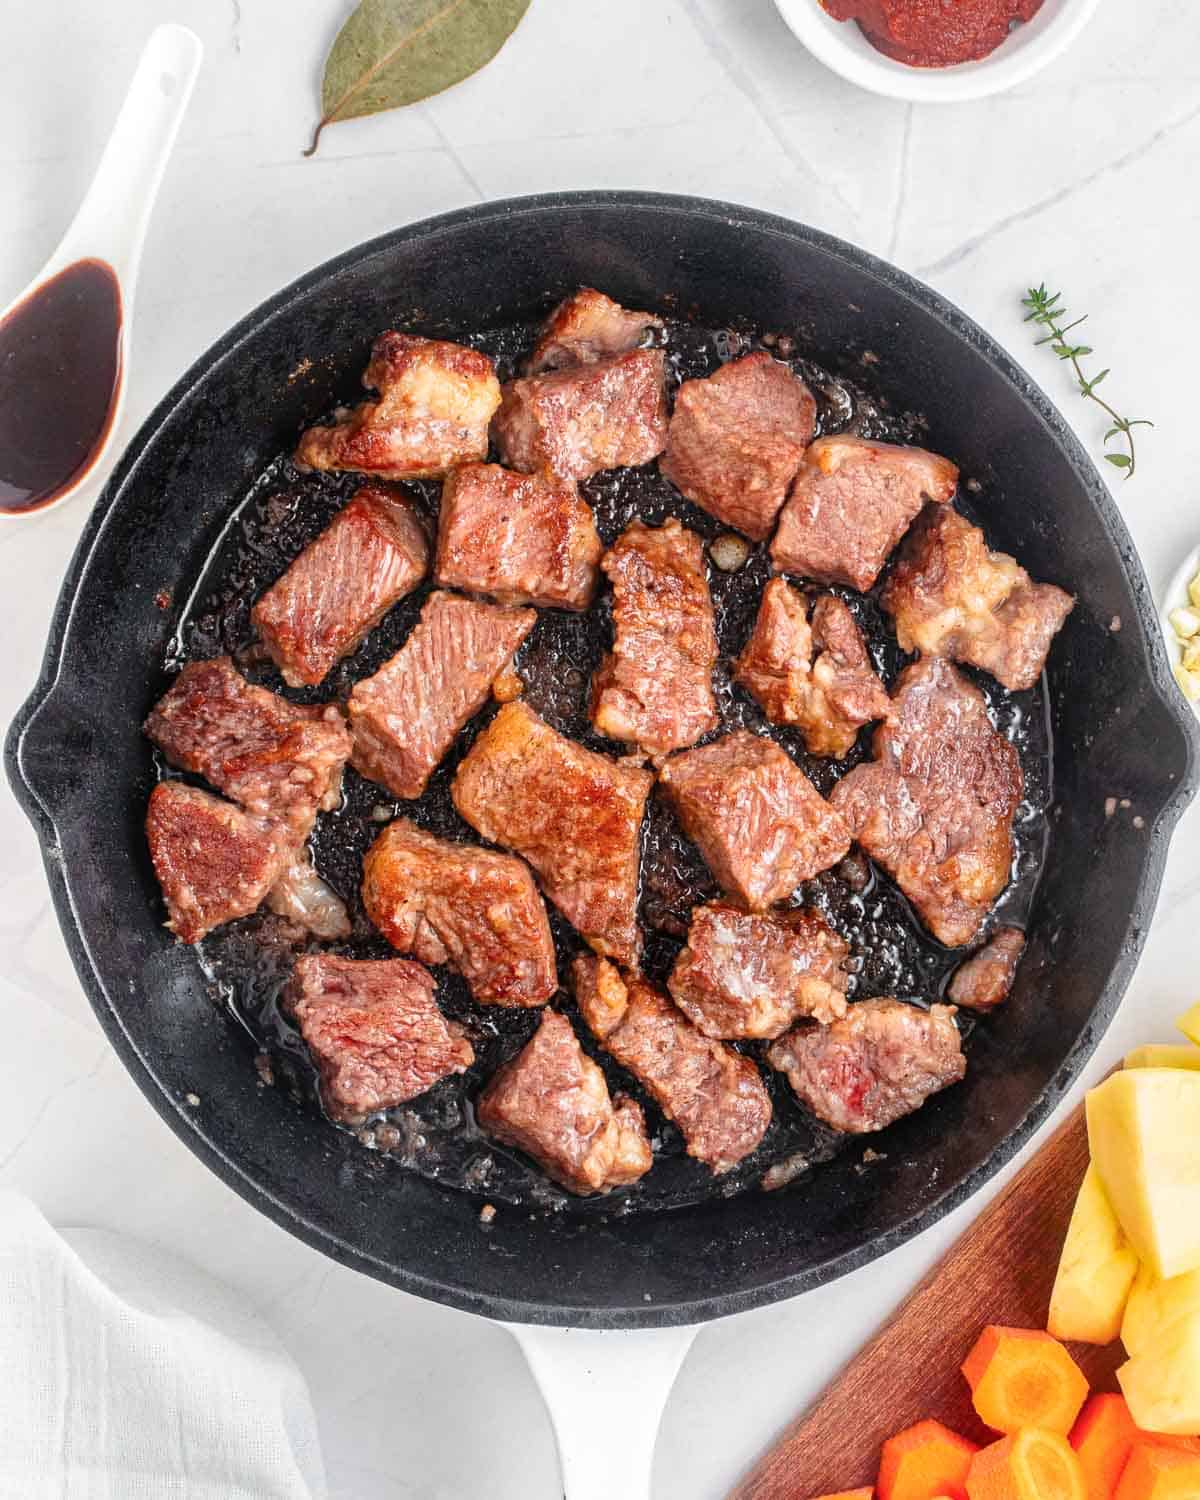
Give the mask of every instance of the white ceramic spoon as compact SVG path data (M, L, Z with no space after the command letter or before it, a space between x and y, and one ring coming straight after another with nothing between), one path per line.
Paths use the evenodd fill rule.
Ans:
M98 259L110 267L120 288L121 310L116 382L107 429L83 469L51 498L29 510L0 510L0 520L14 521L41 516L72 498L95 474L116 433L126 393L134 296L147 223L203 57L203 46L192 30L170 23L156 28L146 44L92 183L70 227L38 277L0 314L0 323L66 268L83 259Z

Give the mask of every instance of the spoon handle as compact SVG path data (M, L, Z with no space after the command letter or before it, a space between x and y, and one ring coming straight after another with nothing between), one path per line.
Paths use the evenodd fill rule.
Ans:
M143 51L92 183L73 221L56 250L47 269L52 272L84 256L102 257L116 271L127 307L132 301L147 223L201 63L203 48L198 36L182 25L166 24L155 28Z

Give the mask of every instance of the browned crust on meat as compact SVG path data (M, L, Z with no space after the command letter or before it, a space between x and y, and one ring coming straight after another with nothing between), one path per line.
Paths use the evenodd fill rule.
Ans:
M555 731L521 701L505 705L479 736L459 767L450 791L457 811L485 838L515 851L532 865L546 895L596 951L635 964L642 944L636 914L640 827L653 775L589 750Z
M782 748L769 738L738 729L709 744L672 757L662 768L660 782L677 810L686 833L696 843L720 885L750 910L762 910L785 899L799 884L835 864L850 848L850 833L840 814L822 797Z
M590 607L596 592L603 549L590 508L573 481L561 480L550 474L520 474L489 464L468 464L453 470L442 487L435 578L440 585L489 596L506 605L527 604L580 611Z
M282 999L284 1010L294 1018L320 1072L322 1101L332 1119L355 1124L378 1110L394 1107L420 1095L447 1076L464 1072L474 1062L474 1051L459 1025L445 1018L436 1004L434 979L421 965L405 959L356 960L325 953L300 956Z
M828 584L841 583L864 592L873 585L887 559L927 500L943 504L952 499L959 472L952 462L922 449L883 443L841 434L818 439L809 446L799 469L770 550L776 568Z
M989 550L982 530L948 507L928 507L906 539L894 569L881 594L881 604L894 617L898 642L905 651L946 657L987 670L1012 692L1026 690L1037 684L1054 638L1074 606L1074 597L1052 584L1036 584L1011 555Z
M353 737L352 765L364 776L381 784L399 798L414 799L422 795L430 777L464 725L487 702L493 682L505 670L537 619L535 610L510 609L437 590L425 601L419 621L401 648L374 675L355 684L347 706Z
M376 340L362 384L378 393L378 399L361 402L347 417L329 426L313 426L302 435L296 454L297 463L314 469L359 471L394 480L440 476L455 464L487 457L489 423L500 402L500 388L491 361L481 352L453 343L388 330Z
M772 1119L770 1099L754 1061L720 1042L703 1036L669 1000L638 975L621 976L606 960L583 956L572 968L580 1011L610 1056L636 1076L670 1120L682 1131L688 1153L719 1173L729 1170L758 1146Z
M555 306L542 327L527 368L529 375L582 363L589 363L634 349L650 329L662 328L662 320L650 313L628 309L594 288L583 287Z
M491 1137L532 1157L551 1178L576 1194L602 1193L637 1180L651 1168L652 1154L640 1106L628 1099L620 1099L614 1108L602 1071L582 1050L568 1020L558 1012L546 1011L534 1036L517 1055L497 1071L477 1101L479 1126Z
M712 376L684 381L677 392L660 471L684 496L726 524L759 542L768 538L814 430L817 405L806 385L784 364L759 350L722 366Z
M854 746L861 726L888 715L891 701L872 665L862 635L846 603L827 594L814 601L810 625L803 596L783 579L775 578L766 585L754 628L734 666L734 679L751 693L771 722L799 727L809 753L841 758Z
M718 654L712 603L704 567L703 543L673 517L656 529L635 520L605 555L602 566L613 587L614 644L593 678L591 719L598 732L612 738L635 744L656 758L693 744L719 724L711 678Z
M184 944L196 943L215 927L255 911L290 862L294 844L288 825L277 819L253 815L209 793L173 780L157 784L150 795L145 826L150 854L168 912L167 926Z
M960 1035L954 1021L954 1008L935 1004L928 1012L888 997L852 1004L845 1016L826 1028L805 1023L767 1048L768 1063L785 1073L800 1102L836 1130L859 1135L881 1129L919 1108L930 1095L964 1078L966 1070Z
M990 1011L1008 999L1025 946L1025 935L1019 928L1001 927L995 931L986 944L959 966L952 977L948 992L949 998L957 1005L980 1012Z
M428 536L410 500L377 484L361 487L325 530L295 558L287 570L258 600L251 611L252 623L289 686L318 685L339 660L351 654L391 609L421 581L429 564Z
M366 915L396 949L429 964L447 964L465 977L476 1001L507 1006L539 1006L546 1002L558 987L555 954L545 907L527 866L514 856L434 837L406 819L396 819L376 838L364 857L362 895Z

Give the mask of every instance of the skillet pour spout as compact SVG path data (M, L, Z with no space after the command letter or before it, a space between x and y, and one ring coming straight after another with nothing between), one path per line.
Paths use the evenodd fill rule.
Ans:
M829 1281L900 1244L971 1195L1017 1150L1070 1086L1117 1008L1150 924L1172 829L1197 787L1198 727L1173 685L1143 570L1105 485L1051 402L982 330L933 291L859 250L809 228L735 205L652 194L595 192L490 203L394 231L319 268L279 294L222 338L165 398L130 445L87 524L59 599L41 679L7 735L6 766L17 795L36 827L65 940L102 1026L147 1097L190 1148L252 1204L328 1255L411 1292L509 1321L625 1328L692 1323L766 1303ZM1062 583L1079 597L1051 656L1049 684L1056 782L1049 837L1017 986L1003 1016L976 1025L967 1080L888 1132L885 1156L864 1173L848 1151L781 1193L747 1192L661 1213L585 1200L558 1211L499 1213L485 1232L477 1199L407 1171L258 1083L242 1043L214 1006L196 956L164 932L141 825L155 770L139 725L159 692L187 591L254 480L299 431L355 392L373 335L390 326L447 338L535 317L578 285L596 285L624 303L722 328L788 331L826 369L862 373L865 351L881 403L924 414L928 444L981 482L976 508L993 546L1016 555L1035 577Z

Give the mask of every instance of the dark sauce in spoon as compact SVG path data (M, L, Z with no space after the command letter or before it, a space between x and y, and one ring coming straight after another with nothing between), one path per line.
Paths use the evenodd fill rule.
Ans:
M83 259L72 263L15 307L0 325L0 512L29 512L46 505L79 479L94 462L108 434L116 403L120 376L122 304L119 282L112 268L100 259Z

